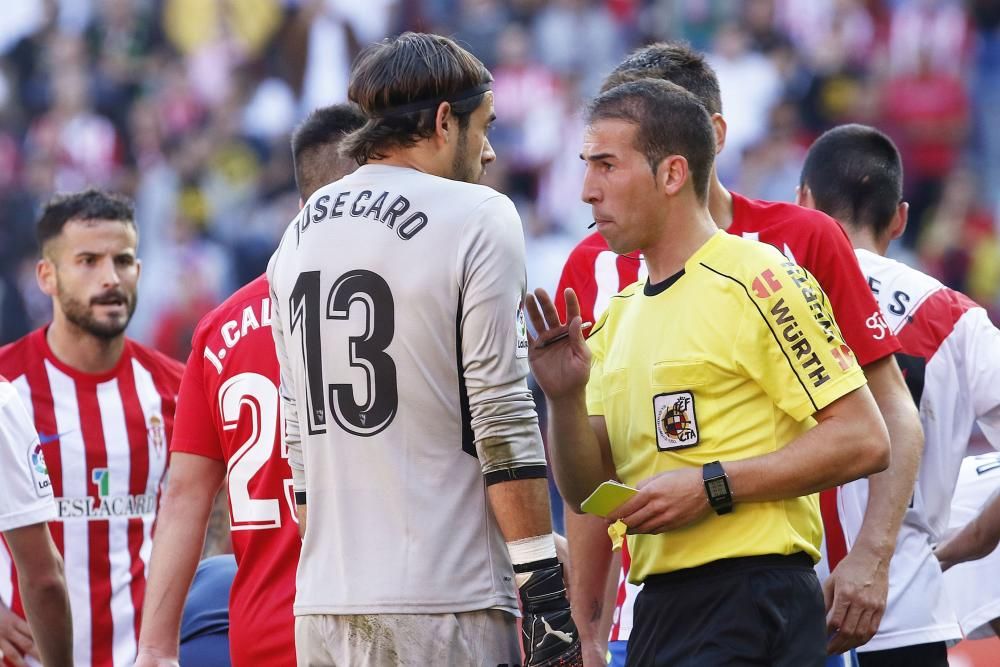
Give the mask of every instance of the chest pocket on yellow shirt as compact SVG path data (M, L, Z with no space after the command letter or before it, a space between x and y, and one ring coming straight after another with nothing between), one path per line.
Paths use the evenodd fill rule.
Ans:
M694 388L708 384L710 377L710 368L706 362L661 362L652 366L650 380L653 396L653 409L657 446L660 451L668 451L696 446L700 442L697 412L697 399Z

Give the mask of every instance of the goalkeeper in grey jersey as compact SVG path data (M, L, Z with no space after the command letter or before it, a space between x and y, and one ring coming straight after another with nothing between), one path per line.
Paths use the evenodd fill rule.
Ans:
M509 198L477 183L494 154L486 135L493 118L492 76L478 60L447 37L408 33L368 47L355 62L348 94L368 118L366 125L343 140L342 151L362 164L356 172L315 192L288 228L268 268L273 308L272 326L281 368L285 436L304 535L295 600L297 657L300 665L511 665L521 663L514 616L520 604L524 614L522 645L527 665L580 665L580 642L572 622L552 534L544 458L533 401L527 386L527 335L521 308L525 291L524 243L519 216Z

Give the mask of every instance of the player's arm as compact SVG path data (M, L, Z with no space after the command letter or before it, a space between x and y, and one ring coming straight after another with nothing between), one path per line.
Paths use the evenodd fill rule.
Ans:
M200 558L212 505L226 474L223 461L184 452L173 452L164 500L158 515L143 610L136 667L164 667L176 664L181 620L185 601Z
M204 386L205 369L202 354L204 329L200 326L194 335L193 350L187 362L181 383L171 444L171 457L164 496L157 518L138 646L137 666L146 667L164 667L177 664L179 631L184 605L203 547L210 513L226 472L214 426L215 422Z
M983 507L975 518L935 547L935 554L940 562L943 571L957 564L982 558L993 552L1000 543L1000 492L996 492Z
M528 345L520 308L525 288L524 242L516 209L507 197L492 197L471 213L460 242L456 270L462 292L462 311L460 315L462 370L468 396L471 428L487 489L487 497L508 547L523 611L522 640L526 665L540 665L555 661L569 665L581 664L579 638L571 618L562 569L558 562L552 528L545 460L534 403L526 382Z
M869 493L861 528L848 554L834 569L824 583L831 624L841 628L827 648L834 654L865 644L876 631L887 604L888 586L888 569L904 514L912 497L923 449L923 435L917 408L910 395L892 353L899 349L899 344L889 331L848 238L839 224L820 227L822 249L814 254L824 258L813 265L815 277L827 295L846 342L864 368L870 390L884 419L890 439L891 465L884 471L869 477ZM868 621L859 625L842 622L847 615Z
M586 667L605 664L613 601L613 593L616 588L620 569L620 559L612 550L612 545L608 535L606 521L600 517L568 511L565 515L566 534L572 568L569 575L569 587L572 592L571 605L574 619L580 633Z
M207 558L218 555L232 553L232 544L230 523L229 500L227 489L222 485L213 502L206 530L205 542L201 558Z
M40 523L9 530L3 534L11 553L18 573L18 584L29 626L35 641L35 653L45 667L72 667L73 661L72 646L72 620L62 561L45 523ZM0 648L14 665L24 664L7 648L0 639Z
M923 449L923 434L918 412L894 358L891 354L864 367L871 393L884 420L889 437L891 452L891 465L886 470L868 477L869 487L868 500L860 530L846 557L836 566L824 583L824 591L828 606L828 625L841 628L829 642L828 651L833 655L866 644L877 631L886 607L889 584L889 565L894 552L900 527L913 493Z

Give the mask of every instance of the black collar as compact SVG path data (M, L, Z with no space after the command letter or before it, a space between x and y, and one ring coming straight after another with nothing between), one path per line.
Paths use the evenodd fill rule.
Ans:
M660 282L655 284L650 283L648 277L643 289L643 294L646 296L655 296L664 292L681 278L686 271L682 268L681 270Z

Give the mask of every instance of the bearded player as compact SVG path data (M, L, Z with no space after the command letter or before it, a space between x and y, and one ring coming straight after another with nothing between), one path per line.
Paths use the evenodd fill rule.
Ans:
M42 256L35 271L41 290L52 298L53 322L0 349L0 373L14 385L35 426L59 514L48 526L63 557L74 631L73 664L79 667L118 667L134 661L154 521L167 462L167 453L182 365L125 337L125 331L135 308L140 266L137 256L138 232L132 205L121 197L93 190L56 197L45 206L36 229ZM23 616L16 574L6 551L0 550L0 617L10 609Z

